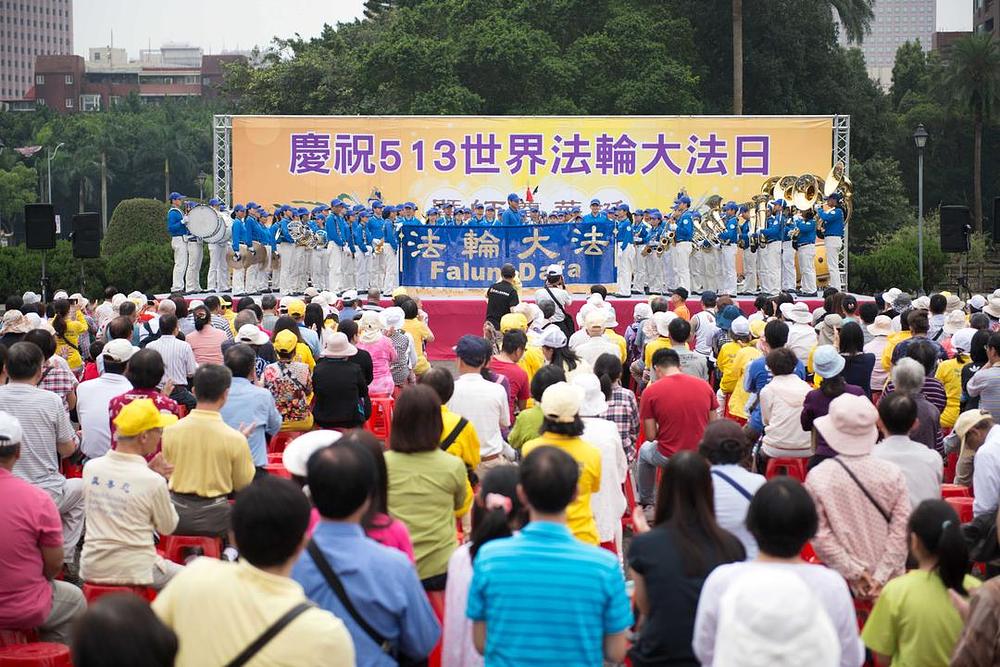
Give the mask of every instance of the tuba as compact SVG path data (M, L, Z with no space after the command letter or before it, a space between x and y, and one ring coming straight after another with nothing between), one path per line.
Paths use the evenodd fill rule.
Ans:
M313 247L314 239L314 235L307 225L299 221L292 221L288 223L288 232L297 247L302 247L309 248Z
M790 202L795 208L801 211L812 209L816 204L820 191L818 179L809 173L798 177L795 181Z
M838 162L832 168L823 182L823 196L826 198L835 193L839 192L842 196L842 201L841 206L844 211L844 224L846 225L852 216L853 210L853 184L846 175L845 171L845 167L842 162ZM817 232L822 234L824 230L822 217L817 220Z

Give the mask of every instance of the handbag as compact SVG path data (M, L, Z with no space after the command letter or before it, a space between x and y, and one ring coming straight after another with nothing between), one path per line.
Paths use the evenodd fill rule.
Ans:
M558 323L554 323L565 333L568 339L576 330L576 325L572 318L567 312L563 304L555 296L547 284L544 288L552 300L562 313L564 317L562 321Z

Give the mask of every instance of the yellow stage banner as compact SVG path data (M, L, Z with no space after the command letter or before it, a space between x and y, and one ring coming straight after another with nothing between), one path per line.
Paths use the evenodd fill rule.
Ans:
M810 173L825 175L832 165L833 117L649 117L611 116L607 117L327 116L233 116L232 125L233 202L255 201L269 207L281 203L327 203L340 195L363 204L375 190L389 203L414 202L420 211L446 202L504 207L510 192L525 197L529 189L543 210L566 210L578 205L585 210L593 197L605 204L623 202L635 207L669 209L678 191L684 188L696 203L716 193L726 200L749 201L768 176Z

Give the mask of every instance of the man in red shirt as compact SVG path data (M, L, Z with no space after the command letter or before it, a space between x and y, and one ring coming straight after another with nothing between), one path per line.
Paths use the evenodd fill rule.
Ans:
M717 418L718 401L710 385L700 378L684 374L681 369L679 356L673 349L665 348L656 351L651 359L655 379L642 394L640 404L640 416L647 441L641 447L639 452L638 477L640 505L653 506L656 468L664 466L670 456L681 450L696 450L708 422Z
M510 330L503 334L501 349L500 353L493 357L489 364L489 368L495 372L506 377L509 385L508 396L511 423L513 423L516 412L523 410L530 395L530 384L527 373L518 364L525 352L528 338L523 330Z
M69 582L52 580L62 569L64 557L62 523L58 509L47 492L14 476L11 471L19 457L22 438L22 429L17 419L5 412L0 412L0 496L3 500L3 510L0 514L0 605L0 629L38 629L42 641L69 643L71 627L75 619L85 611L86 604L80 589Z

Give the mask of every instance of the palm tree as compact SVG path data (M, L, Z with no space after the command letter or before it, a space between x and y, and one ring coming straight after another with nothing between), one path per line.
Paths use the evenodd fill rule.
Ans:
M1000 42L989 33L969 36L955 42L949 55L950 62L945 82L946 89L956 107L971 114L974 122L974 138L973 177L974 193L973 210L975 230L981 234L983 225L982 206L982 176L981 169L982 135L984 123L991 119L995 105L1000 99Z
M836 11L848 40L855 43L860 43L869 31L871 22L874 17L872 6L874 0L829 0L832 9ZM732 0L733 44L733 113L740 116L743 112L743 0Z

